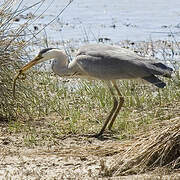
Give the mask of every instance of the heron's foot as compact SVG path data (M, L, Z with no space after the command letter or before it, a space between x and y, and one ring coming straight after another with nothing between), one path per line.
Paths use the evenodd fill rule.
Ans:
M94 138L92 137L96 138L99 138L103 136L101 133L97 133L99 134L83 134L79 136L82 136L92 138L90 137Z
M96 138L100 140L104 140L109 138L109 134L104 133L106 134L104 134L100 132L101 133L93 134L84 134L81 136L91 138Z
M90 134L76 134L76 135L74 134L66 135L62 137L61 136L61 140L64 140L68 138L79 138L77 139L86 138L95 138L101 141L107 140L110 139L118 139L112 134L114 133L110 132L105 131L104 133Z
M116 131L115 130L111 130L111 128L102 132L100 131L99 133L88 136L90 137L94 137L100 139L106 139L108 137L112 137Z
M103 133L99 133L92 135L92 137L99 138L103 136Z

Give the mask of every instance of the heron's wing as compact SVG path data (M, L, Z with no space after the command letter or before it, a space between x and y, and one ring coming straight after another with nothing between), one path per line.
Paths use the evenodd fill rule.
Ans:
M135 53L128 50L126 51L125 49L117 47L104 45L88 45L81 48L80 48L79 52L77 55L75 60L80 69L89 76L96 78L107 80L118 79L135 78L139 78L148 77L154 74L155 75L161 75L170 73L169 70L160 67L159 65L157 66L152 63L147 62L143 62L140 56L139 56Z
M113 57L118 56L118 58L120 58L124 60L132 60L136 59L141 60L145 60L145 58L132 51L128 49L122 48L118 46L107 45L103 44L91 44L89 45L85 45L80 48L77 54L78 55L88 55L97 57L102 56L100 57L107 56L111 56L109 57L115 56Z
M134 60L123 60L123 59L111 56L102 56L99 54L95 56L91 55L80 55L76 57L76 63L81 70L85 74L88 76L105 80L121 79L132 78L144 77L149 75L148 69L146 68L145 64L141 63L138 63Z

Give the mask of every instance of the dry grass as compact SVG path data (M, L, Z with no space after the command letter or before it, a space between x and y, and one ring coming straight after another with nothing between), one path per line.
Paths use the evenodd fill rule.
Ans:
M12 94L12 81L17 68L18 69L21 65L22 67L22 59L23 59L27 58L25 49L25 45L24 38L20 32L26 26L20 26L16 28L13 27L14 19L17 15L19 11L12 10L12 9L14 2L10 0L7 0L3 2L5 3L1 3L0 14L1 19L0 24L0 39L1 37L0 46L0 103L0 121L15 119L17 114L16 109L18 101L17 102L13 99Z
M136 174L150 173L159 174L157 173L164 174L170 174L174 172L180 172L180 122L179 124L180 117L178 117L173 119L162 124L155 124L159 126L142 135L138 136L136 140L129 149L125 152L123 156L119 154L119 159L112 166L109 171L109 175L110 174L114 176L118 176Z

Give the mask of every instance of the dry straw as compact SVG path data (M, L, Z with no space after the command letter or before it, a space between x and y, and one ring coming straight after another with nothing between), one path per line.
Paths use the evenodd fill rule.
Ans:
M119 156L119 160L111 167L110 171L113 176L136 174L146 173L149 171L156 170L160 168L165 170L166 173L169 172L175 171L180 169L180 124L179 122L180 118L177 117L171 121L169 121L170 125L165 126L162 128L154 130L151 131L151 135L145 138L141 137L140 137L138 142L134 143L129 150L125 152L124 156L120 155Z

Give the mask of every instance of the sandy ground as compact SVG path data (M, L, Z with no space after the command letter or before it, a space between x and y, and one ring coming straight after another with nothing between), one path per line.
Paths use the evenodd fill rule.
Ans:
M1 156L0 163L0 179L100 179L158 179L180 179L180 172L167 176L153 175L149 174L114 177L107 177L106 169L113 165L121 156L131 145L131 141L124 142L117 140L112 137L108 137L104 139L89 138L80 136L73 136L60 139L57 145L47 146L40 146L28 147L23 144L23 136L17 134L2 136L1 133L0 142L0 152Z
M22 137L13 137L1 137L0 142L1 161L0 162L0 177L7 178L13 177L15 179L23 178L32 179L52 179L75 178L80 179L97 177L101 177L104 166L112 164L115 159L116 154L125 150L119 146L119 142L110 139L108 140L99 140L94 138L74 137L70 137L60 141L60 145L56 145L49 147L39 147L29 148L24 146L20 143Z

